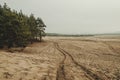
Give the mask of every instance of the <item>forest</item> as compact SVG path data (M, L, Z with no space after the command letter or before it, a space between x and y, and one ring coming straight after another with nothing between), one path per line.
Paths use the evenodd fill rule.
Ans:
M32 13L31 15L27 15L22 12L22 10L19 11L19 12L15 10L13 10L9 7L8 7L6 3L2 6L0 4L0 48L4 48L5 47L9 48L14 47L23 47L27 46L27 45L32 43L36 41L40 41L41 43L42 39L42 36L45 36L45 28L46 26L41 18L37 17L37 19Z

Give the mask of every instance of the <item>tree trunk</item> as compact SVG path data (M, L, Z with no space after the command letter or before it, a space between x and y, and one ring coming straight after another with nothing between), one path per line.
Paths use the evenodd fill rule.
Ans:
M42 40L42 34L40 30L40 43Z

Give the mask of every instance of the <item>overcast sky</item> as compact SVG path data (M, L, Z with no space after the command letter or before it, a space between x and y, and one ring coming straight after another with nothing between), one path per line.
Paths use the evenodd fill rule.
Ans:
M32 13L37 17L41 17L47 26L46 31L47 32L52 33L56 33L79 34L97 33L103 33L116 32L120 31L120 0L0 0L0 4L4 5L3 4L5 1L9 7L18 11L20 10L24 11L22 12L29 15Z

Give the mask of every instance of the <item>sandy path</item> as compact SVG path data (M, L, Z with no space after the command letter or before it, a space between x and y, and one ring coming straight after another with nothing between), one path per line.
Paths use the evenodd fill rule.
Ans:
M115 41L117 40L113 41L102 40L96 41L87 39L89 40L86 40L85 38L85 42L82 38L82 40L78 39L80 40L66 40L65 42L65 38L64 40L60 41L62 43L59 43L64 50L71 55L77 64L81 66L84 71L87 72L88 75L92 76L93 80L112 80L116 79L115 80L120 78L119 75L120 77L120 41Z

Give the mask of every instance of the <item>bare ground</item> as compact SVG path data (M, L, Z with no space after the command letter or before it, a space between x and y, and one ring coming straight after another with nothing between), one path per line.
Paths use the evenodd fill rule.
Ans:
M109 38L89 37L81 37L77 38L69 37L68 38L64 37L46 37L45 40L45 42L41 43L35 43L27 47L21 52L9 52L1 50L0 53L0 80L120 80L120 39L118 38Z

